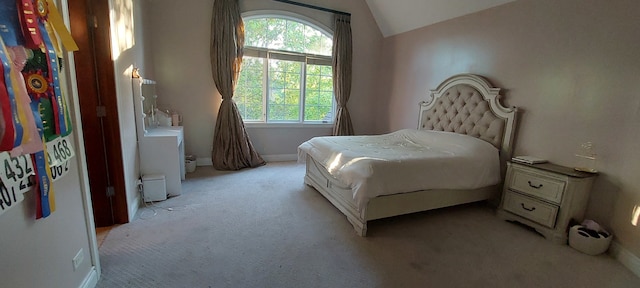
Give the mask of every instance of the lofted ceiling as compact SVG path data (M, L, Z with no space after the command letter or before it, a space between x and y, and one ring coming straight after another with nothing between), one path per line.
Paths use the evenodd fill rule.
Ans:
M516 0L366 0L367 3L384 37L387 37L419 28L443 21L511 2Z

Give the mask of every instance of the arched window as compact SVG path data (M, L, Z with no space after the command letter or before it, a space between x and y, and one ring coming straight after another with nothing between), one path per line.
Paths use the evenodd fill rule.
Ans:
M243 17L245 28L245 42L243 62L234 99L245 122L278 123L332 123L334 119L334 103L331 58L332 50L332 40L331 35L312 24L303 20L287 16L261 16Z

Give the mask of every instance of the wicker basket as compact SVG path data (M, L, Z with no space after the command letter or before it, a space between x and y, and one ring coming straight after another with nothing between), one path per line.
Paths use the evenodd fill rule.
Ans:
M583 253L590 255L597 255L607 251L613 238L611 234L607 233L607 237L600 236L600 238L596 238L588 235L586 236L577 229L584 227L581 225L575 225L570 228L569 235L569 245L573 248Z

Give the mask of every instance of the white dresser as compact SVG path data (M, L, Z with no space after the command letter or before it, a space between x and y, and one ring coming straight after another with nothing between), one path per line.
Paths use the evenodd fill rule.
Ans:
M569 222L573 219L578 222L583 221L584 213L586 209L592 184L595 178L596 174L580 172L570 168L549 163L537 164L530 165L511 162L508 162L501 203L498 212L498 216L506 220L519 222L533 228L547 239L560 244L566 244Z
M185 162L184 139L184 132L182 126L154 126L148 127L145 120L147 116L144 112L145 102L143 93L154 94L145 96L150 97L155 96L155 81L138 78L134 78L133 82L135 118L140 158L140 175L164 175L166 183L166 191L169 196L176 196L181 194L181 180L185 180Z

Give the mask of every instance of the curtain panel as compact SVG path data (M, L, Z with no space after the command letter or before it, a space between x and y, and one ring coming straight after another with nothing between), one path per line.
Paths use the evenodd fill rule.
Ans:
M218 114L214 132L212 158L214 168L218 170L237 170L250 167L258 167L266 163L255 150L246 131L240 112L232 99L239 75L242 62L244 41L244 25L240 13L238 0L214 0L211 28L211 42L210 57L212 69L212 76L218 90L222 97L222 101Z
M336 120L333 127L333 136L354 135L353 128L347 105L351 93L352 71L352 35L350 23L350 16L346 15L335 14L335 27L333 43L333 74L334 92L337 105L337 109Z

